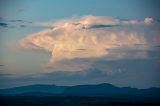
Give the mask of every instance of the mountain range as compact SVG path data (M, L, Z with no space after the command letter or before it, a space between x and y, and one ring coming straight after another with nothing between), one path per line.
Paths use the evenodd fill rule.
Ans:
M140 89L128 87L118 87L108 83L101 83L103 84L91 85L83 85L69 86L65 86L47 85L32 85L17 87L4 89L0 89L0 95L7 96L13 95L38 96L117 96L132 96L149 97L156 97L160 98L160 88L156 88Z

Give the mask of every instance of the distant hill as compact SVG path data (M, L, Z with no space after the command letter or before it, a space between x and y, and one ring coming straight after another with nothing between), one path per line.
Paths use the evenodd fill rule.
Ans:
M115 96L115 97L122 96L127 96L125 97L132 96L149 97L156 97L160 98L160 88L154 88L144 89L140 89L128 87L117 87L111 84L105 83L101 84L95 85L84 85L70 86L72 87L67 86L63 86L49 85L32 85L19 87L4 89L0 89L0 95L19 95L36 96L54 96L52 95L61 96L112 96L110 97Z
M105 84L93 85L80 85L69 87L66 89L65 89L63 93L65 94L74 95L94 95L98 96L98 95L100 96L101 94L101 96L105 95L109 95L122 94L132 94L138 91L138 89L134 88L126 87L122 88L114 86L110 84L104 83Z
M26 96L28 92L29 95L33 94L37 94L38 92L42 94L42 93L46 95L46 94L50 95L51 94L59 94L63 92L66 88L68 88L67 86L63 86L49 85L28 85L30 86L25 86L12 88L4 89L0 89L0 95L15 95L22 94L20 95L25 94Z

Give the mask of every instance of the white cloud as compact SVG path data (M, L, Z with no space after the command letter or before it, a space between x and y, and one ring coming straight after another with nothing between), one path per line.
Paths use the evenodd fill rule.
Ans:
M145 18L144 21L145 24L152 24L154 22L153 18Z
M52 22L39 22L33 23L33 25L38 26L45 26L60 27L67 27L67 25L72 23L74 25L78 25L80 24L85 26L86 24L86 26L89 25L89 26L92 25L102 24L107 25L115 25L120 24L120 20L119 19L114 17L101 16L97 16L87 15L89 16L79 17L74 17L70 19L65 19Z
M69 70L67 71L83 70L89 67L93 62L93 61L89 63L79 63L77 64L71 61L77 59L88 59L97 58L94 60L101 59L102 59L102 57L108 58L112 58L117 59L129 57L132 58L131 53L126 51L132 49L139 51L137 50L143 50L143 52L138 52L132 57L137 58L146 57L146 53L144 51L145 50L149 48L150 43L144 34L144 32L139 32L135 30L131 31L128 31L128 25L132 24L133 25L137 25L137 23L141 23L141 21L133 20L131 20L123 21L117 18L102 16L85 16L81 18L79 17L66 20L61 20L51 23L47 24L55 27L52 29L46 29L39 32L34 33L21 40L20 43L21 47L25 49L38 50L42 50L50 52L52 56L48 64L49 68L50 66L52 70ZM152 20L150 18L146 18L144 21L145 24L151 23ZM115 49L124 50L125 47L125 51L117 53L118 52L113 50ZM95 25L101 26L101 28L92 28L92 26L96 26ZM106 26L108 25L122 25L120 26ZM114 27L112 28L105 28L107 27ZM123 26L123 28L117 28L120 27Z
M148 17L143 20L133 20L125 19L121 19L114 17L102 16L98 16L86 15L88 16L79 17L75 17L68 19L59 20L55 21L51 22L53 21L47 22L36 22L31 25L36 26L43 26L58 27L67 27L69 23L70 24L76 25L79 26L77 25L82 25L88 27L92 26L93 25L128 25L143 24L152 24L154 22L153 18L148 18Z

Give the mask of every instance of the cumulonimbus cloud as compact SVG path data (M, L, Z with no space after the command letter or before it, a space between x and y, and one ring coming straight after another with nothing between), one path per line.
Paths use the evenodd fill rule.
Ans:
M101 58L103 57L108 58L111 56L115 59L116 58L124 58L129 55L127 54L130 52L124 52L119 54L117 53L113 53L115 52L110 50L122 50L126 49L128 50L132 49L142 51L144 52L141 52L135 53L136 56L141 57L146 56L144 51L150 47L152 40L147 38L147 37L144 32L144 30L142 31L135 31L137 30L131 27L129 30L128 26L133 25L139 26L139 24L143 24L145 27L145 24L153 24L153 19L151 18L147 18L143 20L145 21L133 20L121 20L117 18L112 17L100 16L83 16L85 17L71 18L73 19L54 21L56 22L46 23L54 28L50 29L46 29L29 35L20 41L19 43L23 49L38 50L46 51L51 53L53 55L52 56L49 62L49 66L54 67L56 63L68 60L82 59ZM87 67L83 64L81 64L77 65L76 63L76 68L75 66L74 70L79 69L84 69L81 67ZM155 39L155 36L150 37Z

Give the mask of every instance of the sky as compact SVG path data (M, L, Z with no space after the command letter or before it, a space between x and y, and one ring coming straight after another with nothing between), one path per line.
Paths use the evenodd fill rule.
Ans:
M127 86L139 88L160 87L160 65L159 67L160 59L160 16L159 12L160 8L160 4L159 0L100 0L78 0L26 0L1 0L0 3L0 83L1 81L0 88L4 88L35 84L45 84L68 85L110 83L119 86Z

